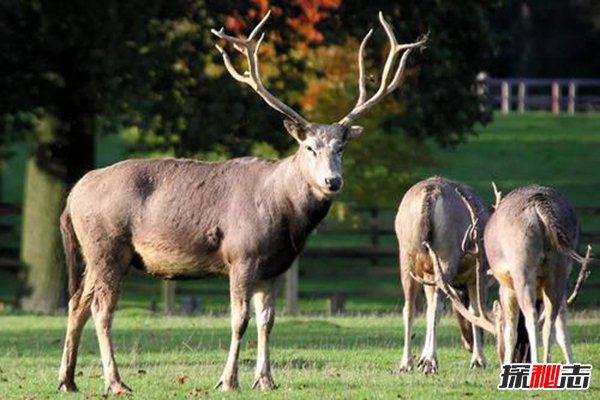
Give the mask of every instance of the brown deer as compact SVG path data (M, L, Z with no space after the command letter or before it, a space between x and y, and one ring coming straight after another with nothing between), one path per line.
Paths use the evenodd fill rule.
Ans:
M434 249L428 246L434 264L436 285L448 295L458 310L466 319L493 334L496 338L500 363L513 363L519 314L523 313L531 354L530 363L537 363L537 327L542 324L542 339L543 347L542 362L548 363L552 330L568 364L574 362L566 321L567 306L573 303L579 292L581 285L589 273L588 264L591 260L591 246L588 246L586 256L582 257L576 252L579 242L579 226L573 210L565 198L554 189L536 185L531 185L514 190L501 200L489 220L484 233L485 249L491 272L499 284L499 301L494 302L493 313L495 318L489 318L485 312L476 318L462 307L457 293L445 278L437 255ZM571 296L567 297L567 284L573 259L583 265ZM538 298L543 300L543 316L539 320L536 305ZM478 275L484 275L479 268Z
M478 259L481 264L485 265L485 258L483 252L475 250L482 247L475 230L482 231L488 218L489 213L481 198L469 187L441 177L433 177L417 183L408 190L400 203L395 222L395 228L399 246L401 280L405 301L403 310L404 330L404 350L399 366L399 371L410 371L413 367L411 349L413 320L416 294L423 283L427 301L427 327L424 346L417 365L425 373L437 373L438 368L436 344L437 329L443 300L442 291L429 283L434 275L433 263L424 242L429 244L439 256L440 266L444 279L463 290L472 312L476 315L480 315L481 305L477 300L477 293L485 290L484 282L477 280L475 270ZM471 367L485 367L487 363L483 350L482 335L477 325L472 325L472 352ZM476 221L475 225L471 225L470 210L474 210ZM467 202L471 208L466 208L462 202Z
M226 68L233 78L250 86L272 107L288 118L283 122L288 132L300 145L295 155L276 161L253 158L241 158L215 163L177 159L129 160L87 173L72 189L60 221L69 273L70 302L66 338L59 376L59 390L76 391L74 378L77 354L82 328L91 314L94 320L99 343L107 392L129 393L118 372L111 340L111 323L124 276L131 264L154 276L166 279L211 277L226 274L230 279L231 343L224 370L217 384L225 390L238 388L238 359L241 339L248 324L251 299L255 308L258 333L257 357L254 387L269 389L274 388L269 357L269 336L274 323L274 282L290 265L303 248L309 234L328 212L333 196L342 189L341 162L345 146L360 135L363 129L351 123L398 87L411 51L424 45L426 38L407 44L398 44L390 26L380 12L379 19L390 41L390 48L377 92L367 100L363 52L373 30L368 32L359 49L359 98L352 111L338 122L326 125L311 123L267 91L260 78L258 57L260 44L264 36L259 33L269 17L269 12L245 40L229 36L221 30L211 32L246 56L249 72L237 73L225 50L218 46ZM85 272L82 278L76 263L78 249L85 262Z

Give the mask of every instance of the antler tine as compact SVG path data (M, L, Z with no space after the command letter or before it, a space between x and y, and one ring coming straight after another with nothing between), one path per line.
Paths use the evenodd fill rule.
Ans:
M253 30L249 36L247 41L252 41L256 35L260 32L263 26L265 25L271 14L271 10L269 9L263 18L259 23Z
M498 191L498 189L494 181L492 181L492 185L494 192L495 198L495 202L493 206L495 210L497 209L500 203L502 195L502 192Z
M227 53L221 46L215 45L218 50L222 55L224 64L228 72L236 81L244 83L251 87L270 106L296 123L304 127L310 123L298 113L278 99L265 88L260 77L258 55L259 48L264 38L265 34L261 31L271 14L270 9L256 27L252 31L247 39L242 39L231 36L224 33L224 27L219 30L211 29L212 33L219 38L231 43L235 49L246 56L249 70L242 74L236 70ZM260 34L258 40L254 39Z
M366 76L364 64L364 50L368 41L373 33L373 29L370 29L366 35L361 43L359 50L358 56L359 76L359 97L355 107L363 104L365 100L367 95L366 86Z
M588 244L586 254L584 260L585 261L581 264L581 268L575 285L572 293L569 297L567 301L567 305L571 306L575 301L579 293L579 291L582 285L592 272L588 268L589 262L592 260L591 255L592 246Z
M474 252L475 254L479 253L479 246L477 238L478 234L477 226L478 220L477 216L472 206L467 198L463 192L456 186L455 190L465 205L470 215L471 223L467 229L463 238L462 245L461 245L463 252L466 251L466 243L468 239L472 240L475 247Z
M427 36L417 42L399 45L394 34L391 26L385 19L381 10L379 13L379 20L387 36L390 43L390 48L382 73L380 87L372 97L365 101L366 97L364 66L364 48L373 30L368 32L360 46L359 53L359 97L356 104L349 114L340 120L339 123L346 126L350 124L367 110L376 104L398 87L409 55L412 49L422 46L428 40ZM389 82L389 76L398 55L402 50L406 50L403 54L397 68L391 81Z
M469 212L471 223L465 233L461 246L463 252L467 252L467 240L471 238L474 248L471 253L476 257L475 265L476 271L476 280L477 302L480 312L485 315L483 298L482 294L483 290L483 274L482 267L484 255L480 252L479 233L477 226L478 222L478 218L469 200L463 192L457 187L455 189Z
M437 287L444 292L451 301L456 310L469 322L487 331L495 336L496 332L495 326L492 322L488 320L483 309L481 311L481 316L474 316L461 302L457 293L444 279L439 260L437 255L428 242L423 242L423 244L427 249L431 258L434 270L435 282Z

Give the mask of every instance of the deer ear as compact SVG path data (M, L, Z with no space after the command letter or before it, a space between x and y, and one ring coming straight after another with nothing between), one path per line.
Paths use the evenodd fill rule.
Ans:
M284 121L284 126L288 132L294 139L300 143L304 141L306 138L306 132L304 128L292 120L286 119Z
M352 125L352 126L348 128L346 139L346 143L354 140L360 136L361 136L364 131L364 127L357 125Z

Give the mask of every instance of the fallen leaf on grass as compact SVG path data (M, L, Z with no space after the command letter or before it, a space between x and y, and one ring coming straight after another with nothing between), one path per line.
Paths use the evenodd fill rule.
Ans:
M209 396L210 393L207 390L199 388L195 387L197 388L192 389L187 395L187 399L200 398L198 397L203 398Z

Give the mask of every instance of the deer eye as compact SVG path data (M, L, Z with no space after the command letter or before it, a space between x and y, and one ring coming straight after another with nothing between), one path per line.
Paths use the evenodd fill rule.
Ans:
M306 150L307 150L311 153L312 153L313 156L316 156L316 152L312 147L307 145L306 147L305 145Z

